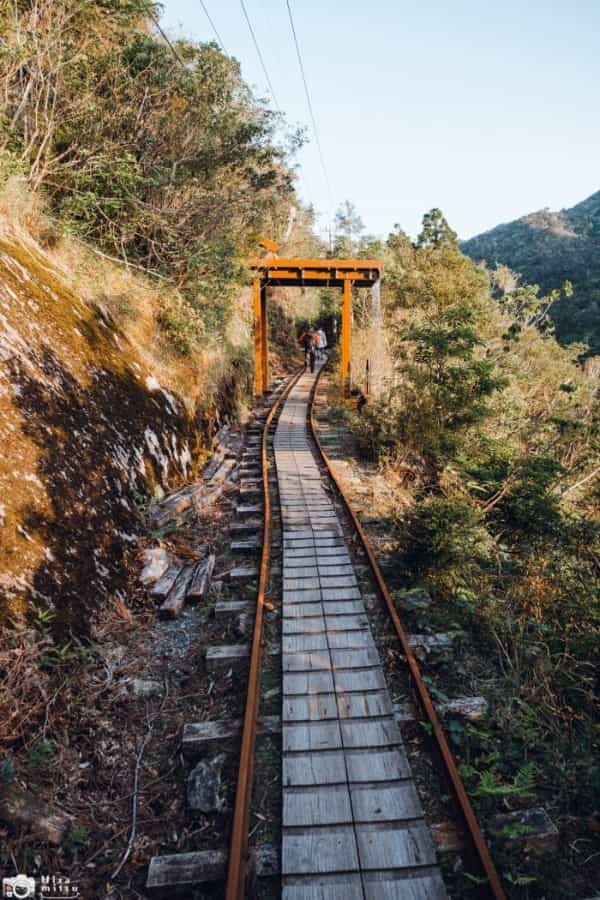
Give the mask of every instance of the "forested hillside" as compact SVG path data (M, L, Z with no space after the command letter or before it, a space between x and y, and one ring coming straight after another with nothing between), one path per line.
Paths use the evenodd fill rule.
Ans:
M299 242L313 246L309 215L295 200L289 148L274 139L276 117L242 81L238 63L210 44L169 43L156 27L156 5L142 0L102 0L84 4L71 0L0 3L0 85L0 238L2 281L0 331L1 391L0 432L4 442L0 590L4 615L28 609L27 601L55 607L60 619L81 632L122 582L122 566L139 520L135 502L189 477L215 429L249 401L252 383L250 359L251 301L244 261L265 233L292 249ZM273 300L274 339L290 340L290 320ZM76 598L93 583L84 615ZM96 526L80 529L82 510Z
M573 295L558 297L551 307L551 316L555 324L557 338L561 343L582 342L588 345L592 354L600 354L600 191L573 207L559 212L552 212L546 209L530 214L510 223L500 225L490 231L461 243L462 250L477 262L484 259L491 268L501 264L520 274L525 282L539 285L541 293L546 295L555 290L560 290L565 281L572 282Z

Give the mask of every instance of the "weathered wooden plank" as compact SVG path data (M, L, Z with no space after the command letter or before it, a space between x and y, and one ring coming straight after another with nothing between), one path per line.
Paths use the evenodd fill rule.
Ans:
M450 635L445 633L438 633L434 634L408 634L409 645L414 648L422 648L427 651L444 650L451 650L454 638Z
M168 566L166 571L161 577L153 586L149 592L150 597L156 600L164 600L174 585L177 578L181 571L182 567L180 563L174 563Z
M346 769L344 753L338 750L313 753L291 754L284 754L283 761L283 787L291 786L333 784L341 784L346 783Z
M263 541L262 540L262 535L257 535L244 540L235 540L230 543L230 550L232 553L255 554L262 548Z
M318 693L322 694L334 692L334 685L333 676L330 671L319 671L315 672L284 673L283 678L283 695L311 694Z
M284 752L315 751L333 749L338 749L342 747L342 740L339 720L331 720L333 721L296 724L282 724L282 748Z
M322 875L318 876L285 877L282 887L282 900L364 900L361 876L356 873L345 873L326 876Z
M423 817L423 811L412 779L385 783L377 785L370 784L352 785L350 789L353 813L355 822L376 822L417 819Z
M348 692L382 690L386 690L386 683L382 670L378 667L344 670L336 669L334 673L335 689L336 693Z
M294 634L322 634L325 629L325 620L322 615L317 617L287 618L283 618L282 628L283 634L287 635Z
M358 857L356 841L353 826L330 826L326 828L312 828L293 830L284 830L282 840L282 875L292 874L358 871Z
M371 748L360 750L345 750L345 759L348 778L350 782L367 782L390 781L396 779L406 779L411 777L410 767L403 748L399 747L388 749L375 750Z
M158 856L151 859L147 875L146 888L153 897L170 898L176 896L188 896L190 890L205 883L224 880L227 871L228 849L217 849ZM273 844L267 844L250 850L254 863L254 868L258 877L269 877L279 872L278 850Z
M319 571L316 565L305 564L301 565L291 565L284 560L284 579L318 579Z
M311 603L320 602L322 594L320 590L308 589L310 590L284 590L283 597L285 603Z
M325 557L324 560L319 560L318 565L318 574L328 578L335 576L354 576L354 569L349 559L347 561L341 560L329 565L327 561L339 558Z
M254 605L251 602L243 600L235 600L231 601L218 601L215 605L215 616L218 618L224 618L233 617L242 613L251 612Z
M284 654L302 653L321 650L328 650L327 638L325 634L318 634L316 635L284 635L282 638L282 646Z
M284 570L283 586L284 592L299 590L319 589L320 585L319 577L287 577Z
M328 632L335 631L342 631L368 629L369 625L368 620L365 615L355 614L345 614L343 615L326 616L325 623Z
M205 656L206 666L208 671L215 671L227 667L239 665L247 661L249 657L249 645L221 645L207 648Z
M291 619L318 616L322 616L323 610L323 606L320 602L312 603L291 603L284 601L282 608L283 618L289 618Z
M325 825L343 824L352 822L352 809L349 790L346 784L335 784L290 788L284 788L283 793L282 823L284 828L293 827L307 827Z
M364 886L364 896L365 900L409 900L446 900L447 894L445 886L439 870L433 868L421 874L412 872L407 877L403 877L401 872L364 873L362 878Z
M328 632L328 636L329 645L332 651L344 649L367 649L374 646L373 638L370 630L366 630Z
M367 668L373 666L380 666L380 660L376 647L373 645L365 648L331 649L331 660L335 669Z
M393 706L387 689L371 693L341 693L337 694L338 707L340 718L344 719L349 718L361 718L391 715L393 711Z
M262 504L242 504L237 506L236 507L236 515L241 518L257 516L263 512Z
M258 568L252 565L250 566L240 566L233 569L228 572L225 577L229 580L239 583L256 580L258 577Z
M327 615L341 615L360 614L365 612L365 608L362 600L349 600L345 601L328 601L322 604L323 612Z
M401 744L401 736L396 721L391 716L380 719L352 720L344 720L340 722L343 744L347 748L374 748Z
M361 594L358 587L347 587L343 588L322 588L321 593L323 600L332 601L336 601L357 600L361 599Z
M282 668L284 673L289 672L311 671L322 670L330 670L332 666L330 655L328 651L312 651L293 653L284 653L282 659Z
M282 719L284 723L302 721L324 721L330 719L337 719L338 711L335 694L321 694L319 695L288 695L284 697L282 708Z
M184 755L190 758L194 758L215 748L222 749L224 740L236 740L241 735L242 719L224 719L197 723L189 723L183 726L182 747ZM258 722L258 733L268 735L281 734L282 730L281 716L260 716Z
M214 554L210 554L207 559L198 563L195 569L187 590L187 599L191 602L195 602L204 597L208 591L210 585L210 581L214 570L216 558Z
M327 576L320 574L319 577L320 582L323 589L330 589L337 590L345 588L351 588L356 587L357 583L356 578L352 571L352 575L337 575Z
M394 869L435 864L436 860L434 846L428 829L424 821L412 823L405 827L401 824L356 824L355 830L362 869Z
M159 614L165 618L178 618L183 610L185 604L186 596L190 582L194 575L195 565L187 565L182 567L169 592L159 609Z

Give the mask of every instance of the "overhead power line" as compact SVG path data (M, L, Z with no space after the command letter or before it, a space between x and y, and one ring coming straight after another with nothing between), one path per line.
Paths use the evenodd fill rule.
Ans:
M200 4L212 29L223 52L228 55L225 46L213 21L208 10L204 0L200 0Z
M179 64L185 69L187 68L179 53L161 26L159 21L151 11L149 15L160 34L169 48L171 52Z
M295 46L300 69L312 125L321 166L323 173L327 189L329 202L329 217L332 218L332 209L333 205L331 185L327 169L320 139L309 88L294 22L291 6L289 0L286 0L289 18Z
M241 5L257 54L273 100L277 111L281 114L281 110L275 94L271 80L259 45L245 5L244 0L240 0Z

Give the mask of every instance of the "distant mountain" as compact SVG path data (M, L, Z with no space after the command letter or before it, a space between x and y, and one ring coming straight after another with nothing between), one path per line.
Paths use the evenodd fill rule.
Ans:
M545 209L525 216L508 224L502 224L491 230L461 243L461 249L475 261L485 260L490 267L503 263L522 275L525 281L539 284L543 293L559 287L567 279L572 282L574 290L573 298L559 300L550 310L556 327L556 335L561 343L586 342L593 354L600 354L600 190L572 208L556 212Z

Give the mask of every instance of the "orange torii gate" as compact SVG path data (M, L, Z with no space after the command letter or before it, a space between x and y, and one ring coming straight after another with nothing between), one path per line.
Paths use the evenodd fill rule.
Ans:
M260 243L272 253L269 257L252 259L248 267L254 272L253 293L254 325L255 395L260 396L268 390L269 380L268 351L267 287L341 287L343 292L341 331L341 369L343 384L347 387L350 377L351 331L351 295L352 285L359 287L371 287L381 278L382 264L379 260L357 259L320 259L280 258L274 255L279 247L273 242L265 240Z

